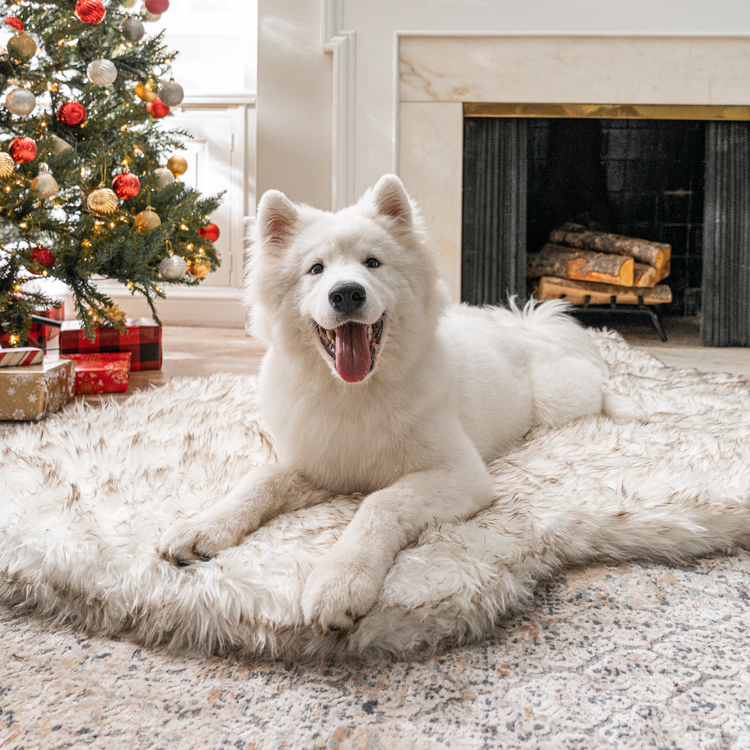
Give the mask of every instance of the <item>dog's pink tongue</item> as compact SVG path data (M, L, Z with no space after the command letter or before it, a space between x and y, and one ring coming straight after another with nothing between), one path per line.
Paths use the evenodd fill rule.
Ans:
M369 330L369 326L353 323L348 323L335 329L336 334L335 347L335 360L337 372L344 381L349 383L360 382L367 376L371 365L371 359L369 343L367 334Z

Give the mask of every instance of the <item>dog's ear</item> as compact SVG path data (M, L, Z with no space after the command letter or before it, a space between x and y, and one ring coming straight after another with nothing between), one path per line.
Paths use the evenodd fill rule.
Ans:
M372 189L371 198L379 215L391 218L399 222L403 226L411 226L413 222L412 209L410 200L402 182L396 175L388 174L382 177Z
M290 200L282 192L275 190L268 190L263 195L258 206L257 215L257 225L259 237L264 246L273 248L282 249L287 246L295 232L295 226L299 217L297 210Z

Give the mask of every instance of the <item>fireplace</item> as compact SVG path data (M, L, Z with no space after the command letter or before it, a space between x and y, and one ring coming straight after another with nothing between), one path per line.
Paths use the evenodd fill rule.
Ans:
M702 308L702 340L708 346L750 346L750 291L745 280L750 259L750 234L748 123L746 108L652 106L464 104L464 141L461 282L462 300L476 304L502 304L511 293L523 299L530 292L525 277L526 253L540 250L554 228L571 221L596 229L672 245L671 272L666 281L672 289L673 301L661 309L668 315L694 315Z

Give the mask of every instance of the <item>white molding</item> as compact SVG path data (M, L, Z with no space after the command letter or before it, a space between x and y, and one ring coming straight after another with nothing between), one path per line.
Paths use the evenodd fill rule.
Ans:
M166 295L166 301L174 299L187 299L222 302L231 301L241 301L243 294L243 290L239 288L200 285L195 287L171 287L165 284L164 291ZM129 297L144 298L140 293L132 294L126 286L117 282L107 281L97 283L97 290L111 297ZM164 303L165 300L157 299L156 304Z
M355 78L356 66L355 43L355 31L342 29L343 0L321 0L321 44L324 50L332 52L333 56L332 156L332 209L337 210L354 202L355 128Z
M182 103L178 106L182 108L188 108L206 106L212 106L227 107L244 105L254 107L257 99L256 92L252 91L246 92L236 92L209 94L204 92L186 93Z

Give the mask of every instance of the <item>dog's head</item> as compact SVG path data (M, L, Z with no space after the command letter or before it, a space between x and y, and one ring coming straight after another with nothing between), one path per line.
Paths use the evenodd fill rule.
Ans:
M405 368L419 354L445 305L446 297L435 256L426 246L423 228L416 209L398 177L387 174L354 205L333 214L290 202L282 192L268 191L263 195L251 234L246 301L251 309L253 333L268 344L294 351L297 355L312 354L327 365L336 376L347 383L362 383L390 360L392 373Z

